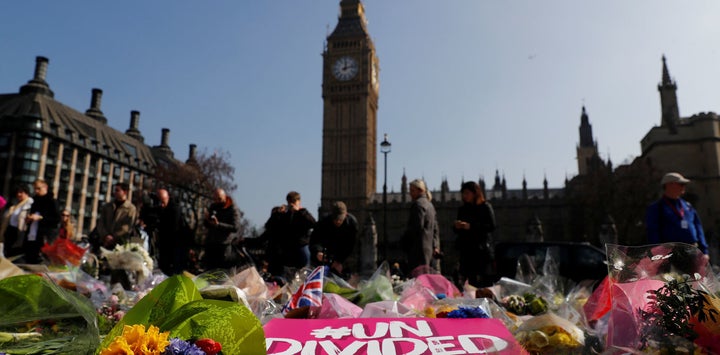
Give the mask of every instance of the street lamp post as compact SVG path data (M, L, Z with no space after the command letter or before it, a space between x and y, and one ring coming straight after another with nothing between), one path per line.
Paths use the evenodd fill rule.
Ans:
M384 261L386 257L387 253L387 221L388 223L387 214L387 155L391 150L391 144L388 140L388 136L386 132L384 135L384 140L380 144L380 149L384 156L384 172L383 195L383 230L381 251L382 253L380 261Z

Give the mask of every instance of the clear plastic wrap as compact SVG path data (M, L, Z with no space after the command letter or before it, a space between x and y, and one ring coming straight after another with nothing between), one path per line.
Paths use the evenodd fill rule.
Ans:
M718 288L717 279L711 271L707 257L694 246L682 243L667 243L635 247L607 244L611 306L608 323L607 345L610 352L633 349L645 352L659 352L667 350L687 349L691 353L695 351L717 353L720 341L716 320L720 320L716 293ZM710 330L704 334L701 330Z
M88 299L74 292L61 288L48 279L35 275L21 275L0 280L0 349L7 354L38 354L51 352L65 354L93 354L99 343L99 334L97 326L95 309Z

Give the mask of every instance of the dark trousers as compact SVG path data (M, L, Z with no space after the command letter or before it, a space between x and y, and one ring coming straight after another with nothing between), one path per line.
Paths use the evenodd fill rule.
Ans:
M189 248L181 246L163 245L157 249L159 249L158 257L159 267L163 273L170 276L182 273L187 268Z

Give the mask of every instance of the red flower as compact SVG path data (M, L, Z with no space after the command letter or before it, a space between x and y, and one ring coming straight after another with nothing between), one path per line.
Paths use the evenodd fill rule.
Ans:
M201 349L208 355L215 355L221 351L222 349L221 344L211 339L203 338L205 339L200 339L195 342L195 345L199 347Z

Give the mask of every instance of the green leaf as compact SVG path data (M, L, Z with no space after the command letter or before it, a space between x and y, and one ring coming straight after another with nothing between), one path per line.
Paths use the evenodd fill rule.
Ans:
M101 345L101 349L107 347L115 337L121 335L125 325L134 325L141 324L147 326L162 323L169 315L189 302L202 299L200 293L191 279L181 275L177 275L167 279L154 288L151 292L144 297L131 309L125 315L106 336Z
M48 348L57 349L53 353L73 354L77 355L91 353L98 347L99 337L96 320L96 311L88 299L74 292L61 288L48 279L35 275L28 274L7 278L0 280L0 330L15 331L24 323L36 321L49 321L60 325L61 333L55 334L47 331L39 341L34 340L29 343L23 341L11 344L2 343L2 351L12 354L40 354L45 353Z
M170 331L170 337L178 337L182 339L193 339L210 338L220 343L224 354L266 354L264 333L261 323L248 308L237 303L218 300L200 300L188 303L170 315L159 327L161 331Z
M203 299L194 282L185 276L177 275L165 280L135 305L104 339L100 349L106 348L115 337L122 334L123 326L141 324L147 327L155 324L162 332L169 331L171 338L176 337L186 340L196 340L202 338L209 338L221 343L224 354L265 354L265 338L261 323L248 308L235 302Z

